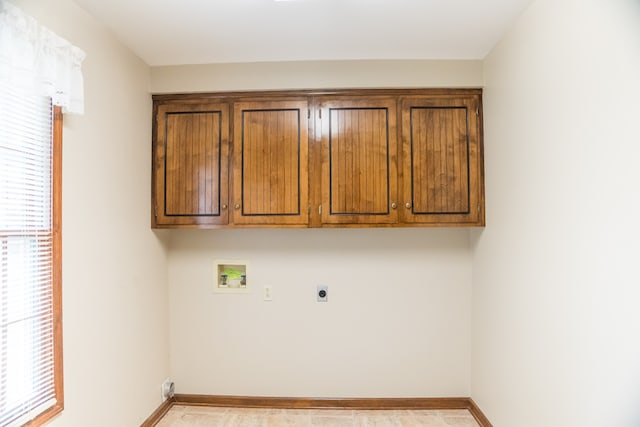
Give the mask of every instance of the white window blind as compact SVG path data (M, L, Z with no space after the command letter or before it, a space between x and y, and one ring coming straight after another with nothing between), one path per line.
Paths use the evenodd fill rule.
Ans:
M0 337L0 426L20 426L55 404L53 282L52 177L52 112L51 99L43 96L26 95L4 83L0 83Z

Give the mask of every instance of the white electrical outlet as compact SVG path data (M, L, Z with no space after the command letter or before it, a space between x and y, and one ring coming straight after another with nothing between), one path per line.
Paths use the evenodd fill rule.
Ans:
M164 401L168 399L173 397L174 393L174 383L169 379L171 378L168 378L162 383L161 388L161 395L162 401Z
M265 285L263 288L263 300L266 301L272 301L273 299L272 286L270 285Z

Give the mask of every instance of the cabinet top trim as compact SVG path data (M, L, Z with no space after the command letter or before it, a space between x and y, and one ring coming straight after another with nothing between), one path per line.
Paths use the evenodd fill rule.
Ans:
M330 96L411 96L473 96L482 95L482 88L376 88L374 89L316 89L282 90L244 91L189 93L156 94L152 95L154 102L158 102L182 100L188 101L193 100L213 100L238 101L248 97L255 101L261 97L269 98L280 97L284 99Z

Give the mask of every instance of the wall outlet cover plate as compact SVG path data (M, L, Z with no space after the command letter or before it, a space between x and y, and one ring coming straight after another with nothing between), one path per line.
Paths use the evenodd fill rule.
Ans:
M317 298L317 302L328 302L328 286L326 285L318 285L317 288L316 294Z

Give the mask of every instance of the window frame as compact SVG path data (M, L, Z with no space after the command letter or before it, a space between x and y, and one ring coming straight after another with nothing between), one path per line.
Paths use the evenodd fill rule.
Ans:
M53 241L52 276L53 332L54 350L53 354L54 386L56 403L26 423L23 427L34 427L41 426L62 412L64 408L63 356L62 319L62 139L63 119L62 108L58 106L53 106L52 135L52 175L51 179L52 191L52 237Z

